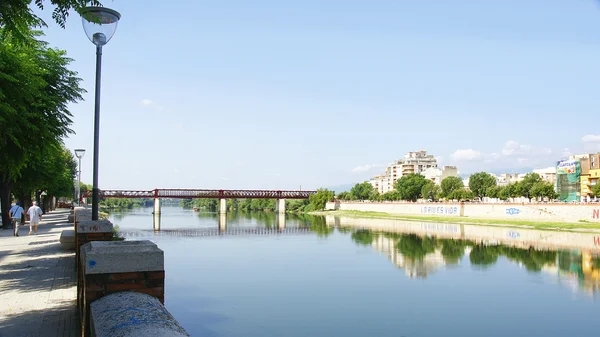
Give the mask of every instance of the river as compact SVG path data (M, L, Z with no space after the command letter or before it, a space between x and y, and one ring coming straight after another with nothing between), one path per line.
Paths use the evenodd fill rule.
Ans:
M596 248L593 234L558 237L558 232L528 231L497 227L464 228L459 225L373 220L361 220L288 215L283 222L272 213L229 213L225 225L215 213L200 213L174 206L162 208L161 233L152 232L152 207L112 213L110 218L128 240L150 239L165 252L166 285L165 306L192 336L403 336L407 337L448 336L596 336L600 333L600 294L600 239Z

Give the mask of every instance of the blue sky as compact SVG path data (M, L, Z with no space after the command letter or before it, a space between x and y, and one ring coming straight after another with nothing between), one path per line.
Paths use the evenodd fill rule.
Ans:
M531 0L315 1L133 1L117 0L103 2L123 15L114 38L104 47L100 147L100 188L137 189L172 188L239 188L304 189L358 182L382 171L382 167L410 151L424 149L439 157L442 165L457 165L461 172L548 166L567 154L600 150L600 133L598 129L600 62L600 5L597 1ZM74 13L63 30L53 23L45 30L47 42L67 51L87 90L84 102L71 106L76 134L66 140L67 147L88 149L83 161L82 180L91 184L92 169L95 48L84 35L80 18ZM50 23L48 8L42 15Z

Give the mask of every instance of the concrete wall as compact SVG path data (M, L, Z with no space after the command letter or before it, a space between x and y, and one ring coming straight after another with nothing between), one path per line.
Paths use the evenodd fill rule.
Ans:
M459 204L455 203L412 203L390 202L328 202L325 208L329 210L347 210L381 212L393 214L410 215L417 215L422 216L427 215L448 217L449 216L491 219L530 220L557 222L578 222L582 220L600 223L600 204L595 205L591 204L582 205L574 204L526 204L502 203L498 204L470 203Z

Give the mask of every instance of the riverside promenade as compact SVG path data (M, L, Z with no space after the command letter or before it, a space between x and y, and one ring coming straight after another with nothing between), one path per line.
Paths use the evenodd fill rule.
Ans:
M73 224L66 221L70 210L60 209L44 215L36 235L28 235L28 224L19 228L19 237L12 236L12 229L0 229L0 337L29 337L80 336L76 297L75 252L62 250L59 240L61 231L65 229L73 229Z

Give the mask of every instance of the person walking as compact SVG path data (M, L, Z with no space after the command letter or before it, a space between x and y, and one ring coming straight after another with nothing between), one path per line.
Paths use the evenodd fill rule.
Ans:
M42 209L38 206L36 201L32 201L32 206L28 209L27 214L29 217L29 234L30 236L32 232L32 228L33 226L34 235L37 234L38 225L42 218L43 213Z
M9 214L11 218L13 227L13 235L15 236L19 236L18 233L18 228L21 224L21 220L24 213L24 209L20 206L20 202L16 202L16 206L15 204L9 211Z

